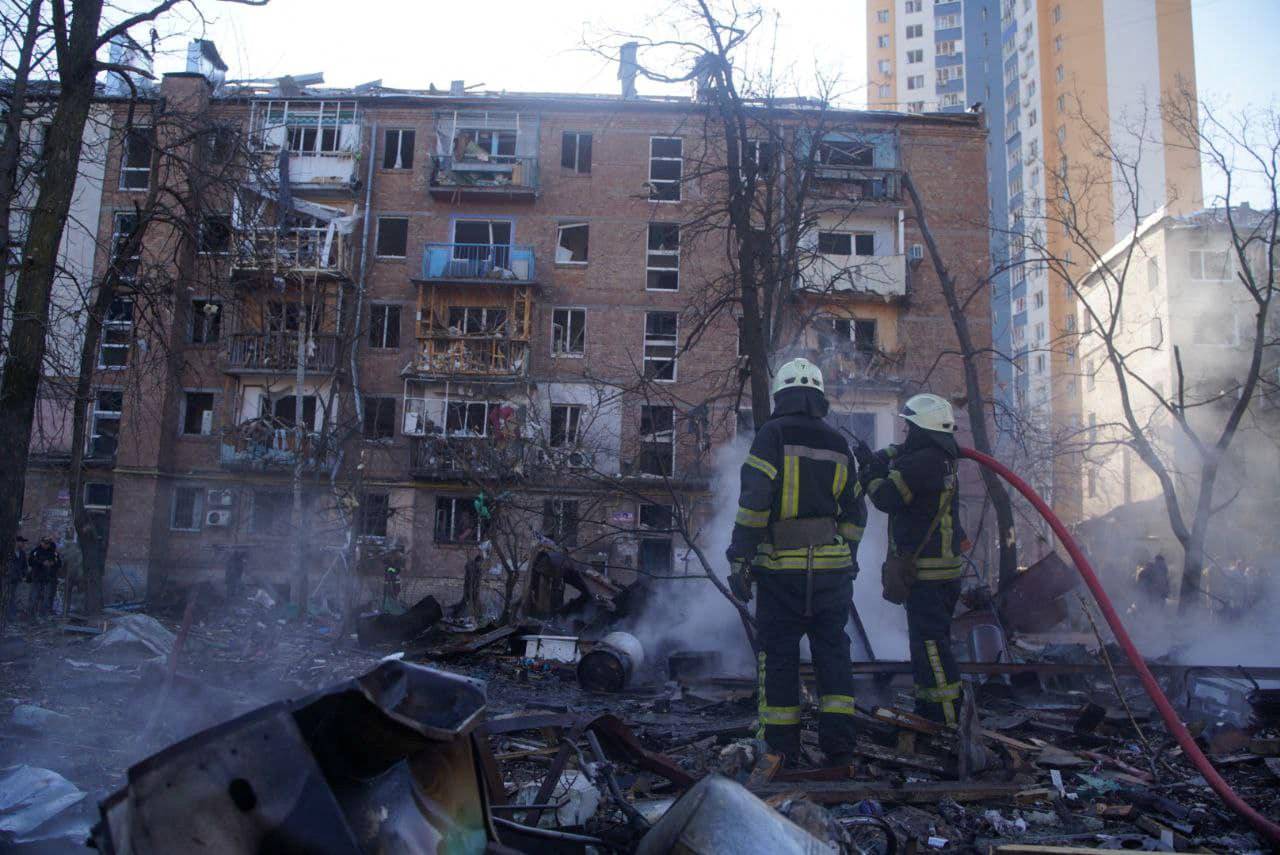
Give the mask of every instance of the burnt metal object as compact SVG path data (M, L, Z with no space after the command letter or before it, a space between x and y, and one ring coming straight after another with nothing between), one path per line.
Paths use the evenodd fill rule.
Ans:
M1051 552L1014 578L999 594L997 600L998 615L1007 631L1028 633L1046 631L1060 624L1067 616L1067 606L1062 596L1080 585L1080 577L1074 568L1055 553Z
M635 855L655 855L674 852L686 855L710 855L714 853L746 852L793 853L797 855L827 851L825 844L778 813L742 786L722 776L712 774L682 796L640 841Z
M613 632L606 636L588 653L582 656L577 668L578 683L586 690L601 692L620 692L626 687L644 662L644 650L637 638L625 632Z
M399 615L381 614L362 616L357 619L357 635L360 646L366 646L392 642L410 641L422 635L443 617L443 609L434 597L426 596L408 610Z
M496 839L488 818L487 798L471 733L486 705L483 687L469 679L402 662L386 662L362 676L298 700L272 704L181 741L130 768L127 785L101 804L102 819L93 832L95 846L106 855L146 855L173 852L199 853L444 851L479 852Z
M613 582L589 565L576 560L562 552L544 550L536 554L531 561L531 574L524 613L535 618L550 618L591 604L609 613L615 613L618 608L616 600L624 591L623 587ZM570 602L565 602L565 586L578 590L579 596Z

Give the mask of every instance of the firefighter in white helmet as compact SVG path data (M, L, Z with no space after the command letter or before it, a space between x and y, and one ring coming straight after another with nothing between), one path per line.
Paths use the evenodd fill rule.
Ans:
M863 487L872 504L889 515L889 558L884 565L885 598L906 604L917 713L948 725L956 723L961 687L959 672L950 648L951 620L960 592L964 552L969 548L960 520L957 492L958 451L954 410L949 402L935 394L919 394L909 398L899 416L907 422L906 441L872 454L864 445L857 450Z
M818 741L831 766L850 763L854 746L854 705L849 639L844 630L849 617L857 549L867 517L854 462L845 438L822 420L829 409L821 370L807 359L794 359L780 367L772 382L773 414L758 430L741 471L740 500L728 557L731 569L730 586L739 599L750 600L753 580L760 593L757 609L760 732L772 749L794 763L800 756L800 720L799 647L802 636L809 637L819 694Z

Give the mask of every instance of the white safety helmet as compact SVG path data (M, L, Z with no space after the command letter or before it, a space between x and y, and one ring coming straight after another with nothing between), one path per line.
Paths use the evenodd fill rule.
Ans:
M782 365L775 374L772 382L771 395L775 395L784 390L792 388L812 388L825 395L822 372L816 365L804 358L795 358Z
M956 430L954 411L950 403L938 395L925 393L913 396L908 400L899 416L923 429L953 434Z

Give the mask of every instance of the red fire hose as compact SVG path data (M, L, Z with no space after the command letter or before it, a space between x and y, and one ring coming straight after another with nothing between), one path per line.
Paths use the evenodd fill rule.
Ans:
M1218 773L1200 749L1150 672L1144 660L1126 631L1091 565L1074 539L1048 505L1018 476L994 458L972 449L960 448L960 454L996 472L1021 493L1049 524L1070 555L1083 579L1093 594L1095 601L1140 679L1146 692L1155 705L1168 728L1189 759L1224 803L1243 817L1273 844L1280 845L1280 825L1270 820L1246 803Z

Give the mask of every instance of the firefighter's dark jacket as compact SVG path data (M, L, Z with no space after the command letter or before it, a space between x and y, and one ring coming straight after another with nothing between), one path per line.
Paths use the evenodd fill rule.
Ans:
M828 410L825 396L812 389L787 389L775 396L775 411L759 430L741 470L740 499L729 553L730 560L750 562L757 572L807 572L810 560L815 571L853 571L858 547L866 521L866 508L853 459L844 436L821 420ZM825 518L833 520L836 533L829 542L813 547L812 556L807 548L775 548L771 542L771 525L782 520Z
M935 581L960 578L962 568L962 544L966 538L958 514L957 467L958 453L953 436L937 435L912 426L904 443L890 446L877 454L878 464L864 474L866 494L875 506L888 514L891 545L895 554L908 556L920 549L917 561L918 579ZM922 541L940 510L944 511L927 542L920 548Z

